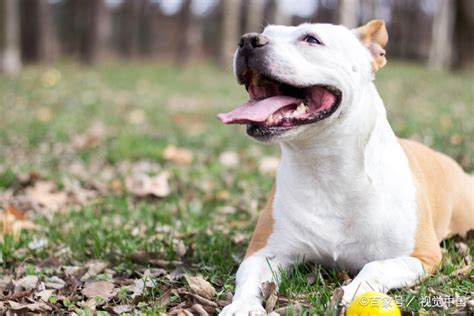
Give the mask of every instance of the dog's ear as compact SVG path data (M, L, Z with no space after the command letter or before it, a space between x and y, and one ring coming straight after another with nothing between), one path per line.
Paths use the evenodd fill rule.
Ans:
M353 30L356 35L361 41L369 50L373 56L372 64L374 72L378 70L384 66L387 62L384 49L388 41L388 34L385 25L384 21L380 20L372 20L366 24Z

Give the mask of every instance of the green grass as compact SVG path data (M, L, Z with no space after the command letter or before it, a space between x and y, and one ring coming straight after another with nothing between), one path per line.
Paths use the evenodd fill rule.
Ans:
M132 259L139 250L154 253L156 258L170 261L180 259L190 273L201 273L217 287L220 297L233 288L238 259L242 258L258 213L274 179L258 172L258 165L263 156L278 156L278 148L255 143L246 137L241 127L227 127L215 120L215 114L245 101L245 93L234 81L230 72L223 72L209 65L198 65L180 72L170 65L122 63L102 66L97 69L86 69L73 64L65 64L52 67L29 67L16 79L0 77L0 193L12 188L23 191L19 177L35 171L40 178L54 180L60 190L76 180L80 186L90 188L93 180L103 184L104 188L95 201L70 207L56 213L46 213L32 209L27 213L39 227L33 232L24 232L16 239L5 237L0 245L0 274L10 272L25 262L31 265L30 273L39 273L44 277L54 275L55 267L86 262L92 259L106 260L119 275L134 276L143 266ZM376 84L388 110L390 120L397 135L416 139L452 156L469 172L474 172L474 123L473 119L474 81L472 73L454 73L432 72L418 65L392 62L377 77ZM310 303L312 312L322 312L326 309L333 291L341 282L335 273L316 266L296 267L283 276L280 294L292 301L304 301ZM415 297L403 310L420 311L421 297L434 292L469 296L473 286L472 277L458 277L449 275L462 265L462 257L453 242L447 242L443 266L437 275L425 281L415 290L403 289L390 293L401 297L405 304ZM125 192L123 166L145 160L152 161L171 174L172 194L162 199L136 199ZM163 309L155 303L166 287L183 283L162 278L156 281L161 285L143 295L139 307L144 312L157 312ZM194 154L192 163L184 166L163 159L163 151L170 144L188 149ZM77 135L87 135L93 125L105 130L96 145L77 146ZM233 151L239 154L240 162L237 168L224 167L219 161L219 154L225 151ZM31 251L30 242L45 238L48 246ZM176 255L176 243L179 239L185 245L186 253L181 259ZM81 165L87 170L85 179L78 177L72 165ZM122 293L124 302L131 299L127 293ZM111 189L113 183L119 184L117 190ZM55 262L48 270L46 262ZM468 251L473 255L472 244Z

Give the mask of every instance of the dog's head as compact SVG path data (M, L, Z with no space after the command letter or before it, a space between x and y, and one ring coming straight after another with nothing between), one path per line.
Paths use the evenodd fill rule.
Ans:
M294 27L269 25L262 34L252 33L243 35L234 56L234 71L239 83L244 85L250 97L249 101L229 113L219 114L218 118L226 124L247 124L247 134L261 141L291 141L311 131L315 133L333 124L351 111L351 105L361 92L373 80L374 72L386 64L384 48L388 39L384 21L374 20L363 26L353 30L330 24L304 24Z

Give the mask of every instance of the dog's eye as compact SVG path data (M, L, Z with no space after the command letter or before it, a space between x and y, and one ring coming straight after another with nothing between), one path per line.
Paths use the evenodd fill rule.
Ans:
M303 41L308 43L313 44L322 45L322 43L319 39L314 36L310 35L306 35L303 39Z

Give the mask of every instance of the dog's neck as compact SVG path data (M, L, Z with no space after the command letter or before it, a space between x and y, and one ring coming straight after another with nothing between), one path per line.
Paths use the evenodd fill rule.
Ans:
M367 170L368 160L374 160L383 163L382 154L378 152L380 148L380 144L390 146L396 142L396 138L387 120L384 105L372 83L366 86L360 97L351 104L351 111L342 112L341 116L328 127L314 135L286 143L281 143L282 160L277 176L277 185L283 184L287 188L291 187L295 190L300 187L317 185L324 189L328 187L335 191L339 186L342 191L347 186L358 184L362 188L370 184L370 174L373 170ZM379 146L370 146L375 142Z

